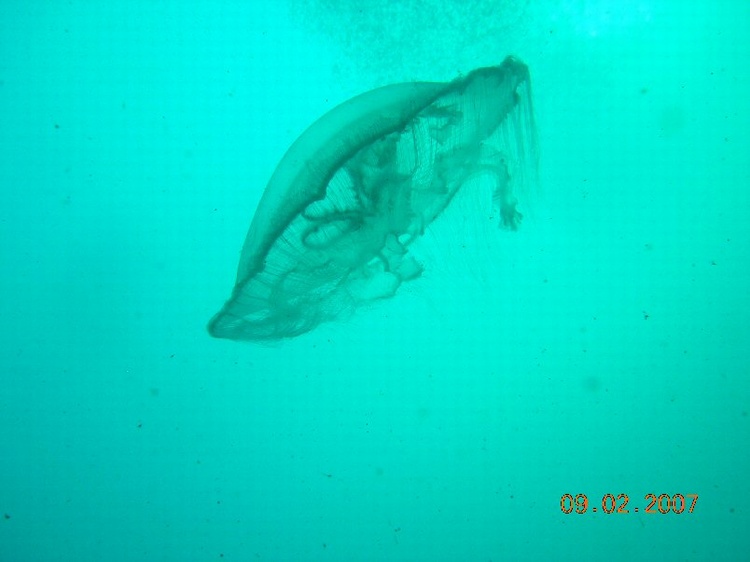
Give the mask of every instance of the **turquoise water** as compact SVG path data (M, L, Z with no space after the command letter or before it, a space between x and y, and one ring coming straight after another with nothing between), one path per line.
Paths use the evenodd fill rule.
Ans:
M744 560L750 551L750 415L750 342L749 106L750 7L743 2L484 2L362 3L241 2L5 2L0 9L0 241L2 342L0 364L0 561L110 560L433 561L566 560ZM288 147L315 119L356 94L401 81L450 81L479 67L498 65L511 53L529 66L540 151L539 186L523 203L524 218L517 231L491 229L481 220L483 197L459 197L413 249L425 271L387 298L290 340L262 345L210 338L204 326L230 294L244 237L266 184ZM562 511L564 494L589 499L584 513Z

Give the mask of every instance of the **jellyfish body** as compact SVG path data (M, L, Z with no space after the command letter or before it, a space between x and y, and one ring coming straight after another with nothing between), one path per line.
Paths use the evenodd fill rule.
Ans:
M492 203L498 212L500 226L516 230L522 216L517 209L517 197L527 189L535 170L536 148L528 67L517 59L509 56L500 66L479 69L449 83L409 83L387 86L362 94L338 106L317 121L295 141L276 168L259 203L244 244L232 297L207 325L211 336L239 340L272 340L299 335L364 303L393 296L402 283L417 278L423 270L408 248L445 209L457 191L478 175L491 177L494 187Z

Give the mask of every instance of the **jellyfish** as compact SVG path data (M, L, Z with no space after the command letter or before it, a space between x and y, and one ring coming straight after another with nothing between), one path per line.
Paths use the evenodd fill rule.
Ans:
M395 84L369 91L339 105L315 122L292 144L273 173L260 200L242 248L235 285L230 299L207 325L211 336L236 340L278 340L306 333L324 322L335 320L365 303L392 297L403 283L419 278L424 268L409 248L446 209L459 189L471 189L473 177L490 178L492 187L490 206L496 211L499 227L516 230L522 218L517 197L526 195L535 173L537 151L528 66L512 56L497 66L478 69L447 83L419 82Z

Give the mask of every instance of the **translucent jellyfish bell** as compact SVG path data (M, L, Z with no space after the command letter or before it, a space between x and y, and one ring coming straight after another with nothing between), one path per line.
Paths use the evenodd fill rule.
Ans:
M402 283L419 277L423 268L409 252L409 247L442 212L459 189L473 187L472 178L489 176L493 183L492 203L498 213L500 226L516 230L521 219L516 200L525 193L535 173L536 147L528 67L516 58L508 57L500 66L478 69L449 83L405 83L383 87L358 96L338 106L314 123L294 142L276 168L262 196L245 240L232 297L207 325L211 336L239 340L274 340L299 335L360 305L374 300L393 296Z

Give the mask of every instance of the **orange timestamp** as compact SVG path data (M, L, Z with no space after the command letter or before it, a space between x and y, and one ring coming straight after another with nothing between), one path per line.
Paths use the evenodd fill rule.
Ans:
M693 513L698 500L698 494L662 494L658 495L650 493L644 496L645 504L642 509L638 506L629 507L630 499L629 494L620 494L616 496L610 493L604 494L601 500L601 508L589 505L589 500L587 494L578 494L574 496L566 493L561 496L560 505L562 512L566 514L575 513L582 514L588 511L595 513L600 510L606 514L639 512L653 514L659 513L663 514L672 513L679 514L686 513Z

